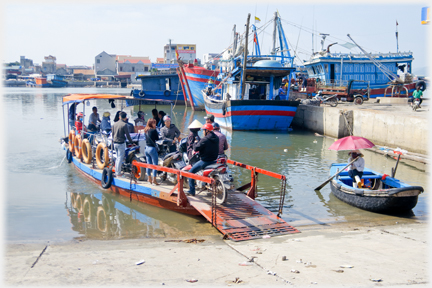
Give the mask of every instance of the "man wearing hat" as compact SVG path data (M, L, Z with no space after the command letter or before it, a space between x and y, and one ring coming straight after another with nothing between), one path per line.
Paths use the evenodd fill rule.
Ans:
M114 145L114 148L116 152L115 171L115 175L118 177L124 174L121 170L123 159L125 155L126 143L126 137L128 141L134 145L130 136L127 121L127 115L124 111L118 114L120 118L112 127L112 137Z
M226 138L227 137L220 132L220 127L218 123L214 122L212 126L213 126L214 132L218 137L219 139L219 155L225 153L223 152L229 148Z
M101 129L106 132L109 133L111 132L110 112L104 112L103 115L101 123Z
M193 144L193 150L199 152L201 160L194 164L189 171L190 173L194 173L199 171L203 169L207 166L216 163L218 155L219 145L219 139L213 131L213 126L208 123L201 128L204 132L204 137L198 142ZM194 196L195 194L195 180L190 178L189 179L189 183L190 189L188 193Z
M355 177L355 176L359 176L360 180L363 174L365 164L365 160L363 158L362 159L363 155L359 150L353 150L348 153L349 157L348 162L350 162L359 156L359 158L349 166L349 170L348 172L349 176L353 179L353 184L356 184ZM356 187L357 185L353 186Z
M180 139L180 134L181 134L179 130L175 125L171 123L171 119L170 116L166 115L163 118L163 119L165 126L160 129L161 137L161 139L169 139L173 140L172 144L169 148L169 153L176 151L176 147L175 142L176 144L176 138L178 142Z
M206 121L206 123L213 124L214 122L214 117L215 119L214 115L210 114L207 114L204 118Z

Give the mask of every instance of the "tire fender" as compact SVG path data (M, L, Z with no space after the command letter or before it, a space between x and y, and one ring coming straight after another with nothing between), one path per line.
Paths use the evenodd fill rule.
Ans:
M113 174L112 170L107 167L105 167L102 172L101 183L102 188L107 189L111 187L113 179Z
M66 158L69 164L70 163L72 162L72 153L68 148L66 151Z
M170 96L171 92L172 91L166 90L164 92L164 96L166 97Z
M225 101L222 105L222 113L224 117L226 114L226 104Z
M426 89L426 85L425 81L421 80L415 83L417 84L415 86L417 90L417 86L418 88L419 86L421 91L425 91Z
M145 93L142 89L139 93L139 94L140 97L144 97L145 95Z

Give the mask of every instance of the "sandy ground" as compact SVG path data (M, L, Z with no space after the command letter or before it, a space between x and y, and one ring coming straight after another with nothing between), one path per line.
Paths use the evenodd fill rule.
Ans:
M222 239L221 235L197 237L205 242L197 243L171 242L184 239L146 239L103 241L94 240L84 241L79 240L62 243L46 243L6 244L3 265L4 283L8 286L24 285L29 286L71 286L136 286L236 286L259 287L267 286L334 287L372 287L379 286L396 287L416 284L414 287L428 287L428 224L424 222L415 220L408 224L361 226L337 224L324 226L307 226L300 228L301 233L249 241L237 242ZM190 283L186 280L198 280Z

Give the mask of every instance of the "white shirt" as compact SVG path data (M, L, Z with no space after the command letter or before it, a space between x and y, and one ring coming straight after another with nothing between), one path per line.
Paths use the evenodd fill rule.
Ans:
M363 172L365 164L365 160L361 157L359 157L356 161L349 166L349 170L354 170L354 169L360 172ZM352 161L353 159L354 158L350 157L349 156L348 163Z

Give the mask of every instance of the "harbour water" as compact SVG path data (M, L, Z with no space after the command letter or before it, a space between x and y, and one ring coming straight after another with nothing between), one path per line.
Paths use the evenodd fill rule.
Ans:
M4 134L3 140L4 157L3 200L6 220L5 239L12 242L39 241L66 241L74 239L162 238L219 234L203 217L185 215L131 201L123 197L104 193L101 187L87 180L65 161L65 153L58 140L66 134L63 126L62 97L70 93L103 93L129 95L130 90L118 88L63 88L59 89L41 88L3 88ZM315 136L313 132L294 130L290 132L261 132L223 131L227 136L230 147L227 153L231 159L278 173L287 175L287 187L282 218L300 230L307 225L342 223L357 225L367 225L371 223L401 223L427 219L429 214L427 205L428 199L427 182L429 170L427 165L415 162L400 162L397 171L397 177L410 184L423 186L426 191L420 195L418 204L411 213L400 215L384 215L360 210L342 202L333 196L328 185L319 192L314 192L315 188L327 179L330 164L336 162L345 163L348 157L347 152L327 150L334 140L329 138ZM258 201L271 211L278 212L281 182L260 174L258 185ZM173 122L183 133L187 133L187 125L195 119L204 124L205 111L192 113L190 108L186 110L184 106L174 106ZM389 174L396 161L374 152L364 151L366 166L376 171ZM250 171L235 167L230 167L237 187L250 181ZM93 103L85 108L89 115L92 106L97 105L100 114L109 110L112 120L119 107L112 109L107 101ZM154 105L143 105L142 109L149 119ZM133 111L131 107L126 107L129 118L135 119L137 110ZM165 105L156 107L170 115L170 107ZM103 213L104 219L98 219Z

